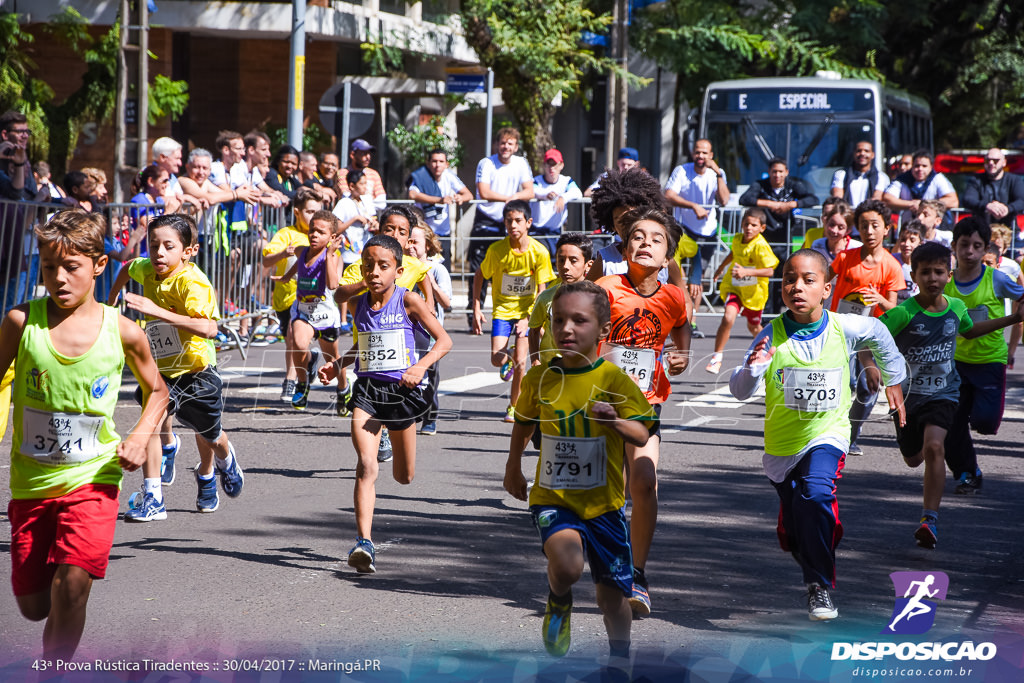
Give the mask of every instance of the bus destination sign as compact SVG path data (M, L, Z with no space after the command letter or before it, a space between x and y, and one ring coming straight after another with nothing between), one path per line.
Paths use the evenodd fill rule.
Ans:
M791 112L808 111L824 112L869 111L873 110L874 104L871 91L843 89L819 90L766 88L762 89L734 90L715 90L709 96L709 110L720 112Z

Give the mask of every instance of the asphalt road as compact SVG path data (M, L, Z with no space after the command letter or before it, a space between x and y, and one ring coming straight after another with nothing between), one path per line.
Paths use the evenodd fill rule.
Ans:
M501 422L508 390L487 363L488 338L468 336L456 318L449 322L456 350L442 363L443 413L437 436L419 438L415 481L407 487L381 476L373 534L378 547L377 575L359 577L344 562L355 535L352 498L355 459L347 421L332 415L333 389L315 388L303 414L279 402L281 347L255 349L244 362L236 351L221 354L228 406L224 421L245 472L245 492L212 514L197 514L190 466L198 460L194 442L186 437L175 485L166 489L167 521L118 525L107 579L94 584L78 663L92 669L75 675L39 659L42 625L21 618L9 589L0 591L0 680L286 680L602 681L607 639L588 575L576 588L572 650L562 661L546 656L539 633L547 590L543 557L524 505L503 493L501 482L511 426ZM777 495L761 470L763 403L740 404L728 397L727 372L716 378L703 370L712 340L694 340L694 366L673 381L674 393L663 414L659 523L648 571L654 613L633 625L633 680L684 681L852 681L868 677L862 667L890 670L878 680L1024 681L1024 543L1017 525L1024 516L1024 470L1019 459L1024 438L1024 381L1012 372L1005 420L998 436L980 438L985 487L979 496L956 496L948 479L937 551L918 549L912 538L921 505L921 471L905 468L895 446L891 424L878 409L862 440L866 455L849 459L838 492L845 533L838 555L837 621L809 622L797 565L776 541ZM894 571L940 571L949 575L949 593L936 609L935 625L924 636L879 636L892 617ZM993 643L999 653L988 661L831 660L836 642L899 641ZM138 416L126 381L116 417L123 431ZM750 339L744 331L730 343L725 368L738 361ZM121 510L142 476L126 477Z

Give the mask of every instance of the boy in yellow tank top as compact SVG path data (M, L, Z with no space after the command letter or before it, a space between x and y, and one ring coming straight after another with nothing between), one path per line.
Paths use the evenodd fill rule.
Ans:
M14 417L10 481L12 500L10 504L12 583L19 610L28 620L48 620L43 633L43 657L71 660L84 630L87 602L93 581L105 576L115 529L122 470L135 471L146 461L147 442L158 428L169 394L152 356L146 334L133 323L94 299L94 287L106 264L103 241L106 228L103 216L72 208L57 214L45 225L37 229L43 280L49 296L16 307L7 313L0 327L0 376L14 363L13 401ZM122 441L115 430L113 417L125 362L135 375L144 396L142 415L134 430Z
M836 489L850 444L849 408L852 400L849 379L850 354L869 349L885 382L889 404L897 407L899 425L906 424L901 383L906 376L905 362L888 330L874 317L825 312L823 306L831 291L826 258L816 250L800 249L783 266L781 294L788 311L768 324L750 346L743 364L732 372L729 389L737 399L748 400L764 382L766 407L764 469L779 494L780 506L777 531L782 550L792 553L802 569L807 592L809 618L814 621L834 619L839 615L828 591L835 583L835 551L844 530L839 520ZM876 392L881 379L876 373L868 381Z

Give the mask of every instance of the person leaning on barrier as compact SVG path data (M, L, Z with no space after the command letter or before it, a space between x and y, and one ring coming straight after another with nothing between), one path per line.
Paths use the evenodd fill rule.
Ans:
M334 180L327 181L319 174L316 154L308 151L300 151L299 156L298 168L295 174L296 179L301 185L315 189L324 197L325 205L332 205L337 201L338 196L334 189Z
M182 144L169 137L161 137L154 141L152 147L152 163L168 173L168 183L164 191L166 205L170 207L177 206L181 204L190 204L199 208L206 208L200 199L187 194L183 190L177 177L182 164ZM173 212L177 209L169 209Z
M1019 215L1024 213L1024 179L1020 176L1006 171L1006 156L1002 149L992 148L986 151L984 171L969 178L964 192L963 205L974 215L988 223L998 222L1010 226L1015 226Z
M97 212L102 208L94 192L96 185L95 181L82 171L72 170L65 174L63 185L66 195L61 201L64 205L82 209L88 212Z
M211 174L213 162L212 155L208 150L201 148L194 148L190 154L186 166L186 174L180 177L179 181L184 192L201 200L206 208L217 204L239 200L249 203L254 203L254 198L257 191L249 186L242 186L238 190L222 189L213 182Z
M912 155L913 162L910 170L897 176L887 188L883 196L883 201L894 211L902 211L902 220L907 221L912 219L917 211L922 200L936 199L940 201L949 209L959 208L959 200L954 187L944 174L934 171L932 154L926 150L919 150ZM953 223L952 215L948 213L944 227L951 230Z
M44 190L51 200L59 201L64 198L66 194L62 187L52 181L52 176L50 167L48 163L44 161L38 161L33 166L33 174L41 195Z
M831 186L831 196L844 199L854 209L865 200L870 199L880 200L889 183L888 177L879 171L874 164L875 154L872 144L867 141L858 141L855 147L852 163L849 167L838 169L833 174Z
M565 166L562 153L557 149L551 148L544 154L544 169L542 173L534 177L534 193L536 201L534 205L534 221L530 234L541 241L554 258L557 239L568 217L567 202L582 199L582 191L572 177L561 173Z
M440 239L445 269L451 272L451 224L452 212L451 205L461 205L473 199L473 194L450 168L447 154L444 149L436 148L431 150L424 165L414 171L407 180L408 197L417 203L423 210L426 221L436 236Z
M210 180L213 184L223 189L232 189L229 177L230 170L235 164L243 160L245 155L245 143L242 135L236 131L222 130L218 134L213 148L221 153L220 159L211 163Z

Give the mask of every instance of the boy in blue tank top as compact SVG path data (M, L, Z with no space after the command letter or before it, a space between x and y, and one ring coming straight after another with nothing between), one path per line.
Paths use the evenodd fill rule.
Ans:
M44 283L49 296L12 308L0 325L0 377L14 364L13 400L14 418L10 478L12 498L8 510L11 527L12 584L19 610L30 621L48 620L43 633L43 657L70 661L84 631L86 607L93 580L104 578L115 531L122 470L135 471L146 461L148 440L157 432L168 401L168 391L151 354L146 334L136 325L94 298L95 281L107 263L102 240L107 228L102 215L71 208L56 214L47 224L36 229ZM144 398L141 418L125 440L119 438L112 419L126 362L139 383Z
M788 311L776 318L752 341L742 366L735 368L730 380L730 390L737 399L748 400L764 382L766 407L764 469L781 499L777 531L782 550L791 553L800 565L807 590L809 619L816 621L833 619L839 616L828 590L835 586L835 551L844 530L838 518L836 488L850 443L850 404L849 361L851 354L869 348L878 368L866 379L872 391L877 391L880 381L878 369L884 377L889 404L898 408L900 426L905 420L901 383L905 377L904 359L886 328L876 318L823 311L823 304L831 292L826 258L817 251L803 248L792 255L783 266L781 294Z
M394 283L402 273L403 246L392 236L377 234L363 247L361 267L366 292L351 299L358 342L341 359L320 369L319 377L326 385L352 362L357 360L357 375L349 405L352 412L351 432L358 459L354 496L357 535L356 544L348 554L348 564L361 573L375 573L375 548L370 536L375 502L375 487L379 466L377 457L383 426L390 431L393 448L393 476L400 484L410 484L414 476L416 447L416 421L429 410L423 384L427 370L451 349L451 341L425 299ZM417 357L414 327L421 328L436 340L433 348L421 357Z

